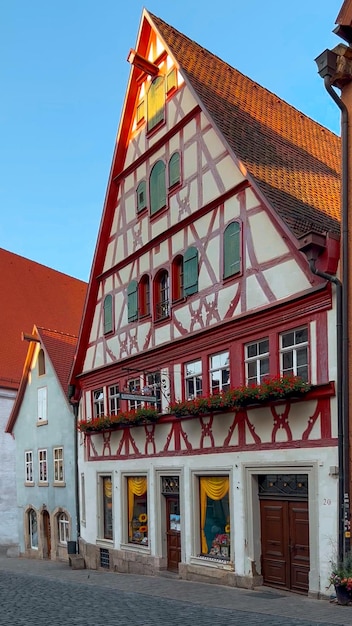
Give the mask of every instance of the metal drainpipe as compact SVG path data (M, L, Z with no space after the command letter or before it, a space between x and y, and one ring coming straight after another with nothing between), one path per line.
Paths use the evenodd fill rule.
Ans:
M340 434L344 432L344 416L342 398L343 400L342 365L342 293L343 293L342 284L338 278L329 274L318 270L315 265L315 259L310 259L309 264L311 272L335 284L336 288L336 318L337 350L337 409L338 415L337 419L338 423L338 455L339 477L338 502L338 558L340 562L344 561L345 549L345 483L346 477L344 441Z
M75 450L74 454L75 476L75 489L76 511L76 528L77 536L76 540L77 544L77 552L79 553L80 524L80 513L79 490L79 481L78 458L78 431L77 427L78 423L78 415L79 407L78 403L73 404L74 424L75 431L74 436L74 442Z
M342 205L341 218L342 240L342 351L341 377L342 379L341 389L342 399L342 428L344 468L344 502L343 509L345 518L345 512L349 516L349 510L350 504L349 499L350 487L349 468L350 464L349 457L349 330L348 326L349 320L349 253L348 230L348 196L349 192L348 187L349 158L348 149L348 112L346 106L331 85L331 76L327 75L324 78L324 86L341 111L342 168ZM345 533L344 532L343 551L343 558L345 557L347 544Z

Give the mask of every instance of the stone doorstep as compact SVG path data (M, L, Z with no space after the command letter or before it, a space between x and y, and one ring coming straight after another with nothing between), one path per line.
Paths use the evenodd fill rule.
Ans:
M86 567L84 557L79 554L75 554L73 555L69 555L69 564L74 570L85 569Z

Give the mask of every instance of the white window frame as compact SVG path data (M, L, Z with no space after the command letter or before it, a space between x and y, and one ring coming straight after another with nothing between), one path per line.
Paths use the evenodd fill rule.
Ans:
M65 512L60 512L62 513L59 513L57 518L58 528L58 542L62 545L66 545L69 540L70 534L70 524L68 516Z
M219 383L219 391L215 393L220 393L229 389L230 385L230 365L229 360L230 356L229 351L223 351L209 356L209 377L210 393L213 393L213 376L218 373ZM225 362L227 358L227 364L215 366L213 360L214 360L220 357L220 361L222 362L222 357L226 356L225 357ZM223 372L228 370L228 382L223 385Z
M37 412L38 412L37 419L38 422L47 422L47 387L38 387L37 392L38 403Z
M116 385L111 385L108 390L109 406L109 414L112 415L117 415L120 410L119 404L120 400L119 384L114 384Z
M261 384L265 377L269 376L270 370L270 363L269 358L270 350L269 337L264 337L256 341L250 342L245 345L245 370L246 384ZM254 364L255 364L256 373L255 377L249 375L249 366ZM268 342L268 350L264 352L260 352L261 346L264 342ZM256 348L256 354L252 356L248 356L249 348L252 348L254 345ZM264 362L267 362L268 367L266 372L263 372L262 369Z
M190 362L185 363L184 368L185 390L185 400L191 400L202 395L203 388L202 377L202 359L197 359ZM187 368L190 366L197 366L199 365L199 369L194 371L190 374L187 374ZM189 393L188 385L189 381L193 383L193 387L196 391L195 395ZM200 378L201 384L201 389L197 390L197 382Z
M33 475L33 451L31 450L29 451L25 451L25 482L31 484L33 484L34 480Z
M92 391L93 409L93 418L97 418L105 415L104 391L104 389L103 388L99 388Z
M134 393L134 392L138 395L142 395L142 388L143 382L140 377L137 377L133 379L129 379L127 384L128 384L129 393ZM129 400L128 402L129 410L137 410L142 407L142 401L140 400Z
M280 334L280 372L281 376L289 375L298 376L302 376L299 370L302 367L306 368L307 372L307 379L303 376L302 378L308 382L310 378L309 357L309 330L307 325L305 325L300 327L288 330ZM292 368L288 369L289 368L284 369L283 364L284 355L288 353L292 353ZM292 333L294 333L294 343L291 345L283 347L283 337ZM306 349L306 363L303 365L298 365L298 352L303 349ZM296 334L305 329L307 333L307 340L303 342L296 342Z
M62 446L53 448L53 455L54 477L54 483L64 483L64 451Z
M48 457L47 453L47 449L38 449L38 479L40 484L44 484L43 483L47 484L48 482L48 472L47 461Z

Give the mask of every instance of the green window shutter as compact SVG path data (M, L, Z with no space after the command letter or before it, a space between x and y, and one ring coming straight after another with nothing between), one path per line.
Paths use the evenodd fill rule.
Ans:
M110 294L105 297L103 307L104 330L104 334L106 334L110 332L112 332L113 328L112 315L112 297Z
M153 167L150 176L150 211L152 215L165 206L166 206L166 191L165 168L165 164L161 161L157 161Z
M176 184L180 182L180 157L179 153L174 153L170 159L169 162L169 187L171 187Z
M232 222L226 227L224 234L224 278L234 275L240 272L240 226L239 222Z
M138 186L137 189L137 212L141 211L142 209L146 208L147 204L146 199L146 181L141 181Z
M138 300L137 295L138 285L137 281L131 281L128 286L127 290L128 304L128 320L129 322L137 320L138 314Z
M165 107L165 82L164 77L159 76L152 83L150 87L148 92L147 99L148 131L152 130L158 123L164 120L165 115L164 111Z
M184 284L184 295L191 295L198 292L198 252L197 248L191 247L185 252L183 260Z

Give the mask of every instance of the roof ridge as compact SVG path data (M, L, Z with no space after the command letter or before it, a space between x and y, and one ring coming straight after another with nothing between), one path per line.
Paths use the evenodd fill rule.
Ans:
M28 263L39 266L43 268L64 276L68 277L70 280L74 280L80 283L87 284L87 282L80 279L71 275L44 264L24 256L1 247L0 248L0 252L4 252L12 256L19 258Z
M69 337L76 338L77 340L78 336L76 335L74 335L66 332L48 328L40 326L37 326L37 329L40 330L53 333L64 336Z
M163 19L148 11L148 13L153 20L158 20L173 31L193 44L220 62L227 67L255 85L261 90L264 91L275 99L281 102L301 116L303 116L310 122L319 127L324 131L330 134L335 138L340 139L340 136L335 133L322 124L305 113L266 87L262 85L230 64L230 63L186 35L173 26L164 21Z

